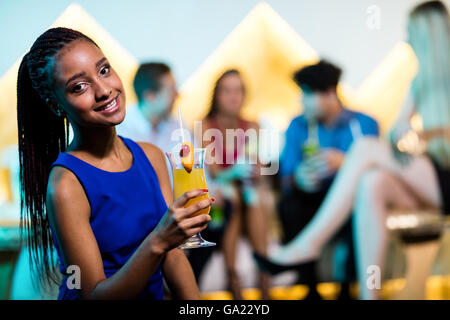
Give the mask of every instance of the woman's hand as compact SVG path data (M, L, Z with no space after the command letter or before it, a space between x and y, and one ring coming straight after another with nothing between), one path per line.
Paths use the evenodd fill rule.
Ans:
M151 239L150 241L155 252L163 254L180 245L195 234L204 230L211 219L210 215L203 214L198 216L192 217L193 214L211 205L213 201L209 198L198 202L185 208L183 207L189 200L206 194L206 192L201 189L196 189L185 193L170 206L151 235Z
M399 141L411 130L412 130L409 124L397 124L388 134L388 140L394 157L400 164L405 165L410 162L411 156L406 152L399 149Z
M410 161L411 157L407 153L403 152L398 148L398 144L402 137L406 135L410 130L412 130L410 122L411 118L416 111L414 95L411 89L408 95L405 102L400 111L398 117L394 123L388 135L388 140L391 146L394 158L401 164L404 165ZM414 83L411 88L414 87Z

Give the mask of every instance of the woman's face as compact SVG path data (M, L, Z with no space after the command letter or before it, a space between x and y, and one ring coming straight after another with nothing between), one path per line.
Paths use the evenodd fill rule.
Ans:
M125 116L125 95L122 83L119 77L109 64L107 60L100 49L92 43L86 40L75 40L67 45L55 56L53 72L55 83L55 93L57 101L62 107L67 114L70 121L82 126L96 127L109 126L113 126L122 122Z
M240 76L236 74L232 74L222 78L219 84L216 97L219 109L223 112L227 114L238 115L244 102L245 97L243 84Z

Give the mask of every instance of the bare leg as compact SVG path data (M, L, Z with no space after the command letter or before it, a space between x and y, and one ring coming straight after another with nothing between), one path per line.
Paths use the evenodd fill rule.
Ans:
M373 169L364 174L359 185L354 208L355 209L354 222L355 231L354 233L357 270L358 279L360 284L360 293L361 299L378 299L379 288L370 288L367 284L369 266L377 266L382 273L388 241L388 231L385 224L388 209L392 206L399 209L412 209L420 207L420 203L411 191L406 188L403 182L386 170Z
M387 170L401 179L417 194L421 195L423 199L437 208L441 203L436 175L430 162L426 157L415 157L408 166L401 166L393 157L389 146L384 142L376 138L366 137L359 139L350 150L329 191L323 203L312 220L300 234L273 256L273 260L280 263L288 264L309 261L318 257L323 247L328 241L350 216L351 211L359 182L362 175L370 169L379 168Z
M253 206L248 208L246 215L246 222L247 230L250 242L252 247L254 251L263 256L267 256L267 220L260 206Z
M246 224L248 236L252 247L254 251L261 255L265 257L267 256L267 219L264 212L261 207L258 202L258 204L251 206L247 209L246 216ZM261 295L262 299L266 300L270 298L269 293L269 275L260 271L259 276L259 283L261 291Z
M242 300L241 290L240 283L238 275L236 271L236 259L237 245L239 237L241 233L242 226L241 205L239 200L236 196L232 200L232 210L230 220L227 225L223 236L223 244L222 248L225 262L228 280L228 285L233 295L233 298L237 300Z

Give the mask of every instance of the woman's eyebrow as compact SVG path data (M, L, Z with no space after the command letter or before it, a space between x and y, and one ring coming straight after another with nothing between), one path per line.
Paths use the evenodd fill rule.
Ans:
M95 66L98 67L106 61L107 61L106 57L104 57L98 61Z
M85 72L81 72L79 73L78 73L69 78L66 82L66 85L77 78L81 77L85 75ZM105 57L103 57L95 64L96 68L97 68L107 60Z
M85 75L85 72L81 72L79 73L78 73L69 78L66 82L66 86L72 81L76 79L77 78L81 77Z

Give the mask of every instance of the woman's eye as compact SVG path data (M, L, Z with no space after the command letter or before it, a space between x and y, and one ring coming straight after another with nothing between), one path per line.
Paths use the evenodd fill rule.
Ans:
M106 75L110 73L110 65L106 65L101 69L100 73L103 75Z
M82 91L86 88L87 85L83 83L79 83L79 84L74 85L71 90L71 92L76 93L78 93Z

